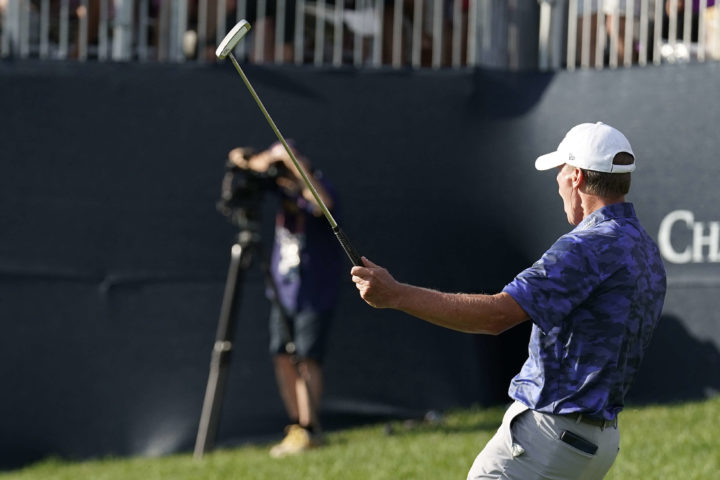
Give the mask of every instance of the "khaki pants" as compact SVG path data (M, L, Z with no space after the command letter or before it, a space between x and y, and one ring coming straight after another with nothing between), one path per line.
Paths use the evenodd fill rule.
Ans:
M602 479L611 467L619 451L619 430L615 427L602 428L573 420L562 416L545 414L530 410L520 402L514 402L505 414L501 425L497 432L476 458L467 477L468 480L483 479L540 480L589 480ZM588 454L559 439L563 431L568 431L585 439L598 447L596 454Z

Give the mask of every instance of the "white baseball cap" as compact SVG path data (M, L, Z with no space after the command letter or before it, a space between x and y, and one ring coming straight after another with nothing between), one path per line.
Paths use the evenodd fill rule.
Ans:
M635 171L635 162L628 165L614 165L613 160L616 154L626 152L634 156L629 141L621 132L614 128L601 122L580 124L569 130L554 152L543 155L536 159L535 166L537 170L546 170L566 164L580 168L594 171L610 173L625 173Z

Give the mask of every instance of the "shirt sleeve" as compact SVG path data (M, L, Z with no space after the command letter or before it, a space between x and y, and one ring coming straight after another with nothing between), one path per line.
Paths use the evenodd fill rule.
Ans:
M597 261L597 257L592 245L572 233L563 236L533 265L520 273L502 290L511 296L522 307L532 320L544 333L548 333L552 328L559 325L563 318L588 298L591 293L605 278Z

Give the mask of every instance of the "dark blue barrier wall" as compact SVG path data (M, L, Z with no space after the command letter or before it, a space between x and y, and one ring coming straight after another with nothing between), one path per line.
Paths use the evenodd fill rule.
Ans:
M237 145L265 146L275 138L232 66L5 63L0 66L0 220L0 284L2 379L0 464L8 467L50 454L81 457L111 454L157 454L190 449L194 441L229 257L236 230L215 209L227 152ZM343 214L339 221L361 253L390 268L399 279L443 290L493 293L536 259L556 237L568 230L552 174L534 172L534 156L554 148L570 125L599 119L619 127L632 141L639 163L630 196L649 232L659 239L666 255L670 286L664 317L631 400L637 402L700 398L720 388L720 322L714 299L720 289L717 193L714 184L720 169L715 156L720 142L712 126L720 101L715 90L716 65L554 74L368 72L246 67L246 71L281 130L295 140L340 190ZM498 337L476 337L439 329L395 312L372 310L358 299L348 276L344 280L328 352L325 423L330 426L388 415L413 415L432 408L504 402L508 381L526 358L527 324ZM221 442L263 438L279 432L285 421L267 353L266 305L260 268L248 271L240 301L237 336L219 436ZM269 245L274 199L265 199L263 235ZM700 367L707 375L695 379L686 373Z

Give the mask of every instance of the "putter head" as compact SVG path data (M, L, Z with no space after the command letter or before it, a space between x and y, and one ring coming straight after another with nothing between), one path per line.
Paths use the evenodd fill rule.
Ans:
M225 59L227 56L247 33L251 28L250 23L243 19L239 21L223 39L216 50L216 56L220 59Z

